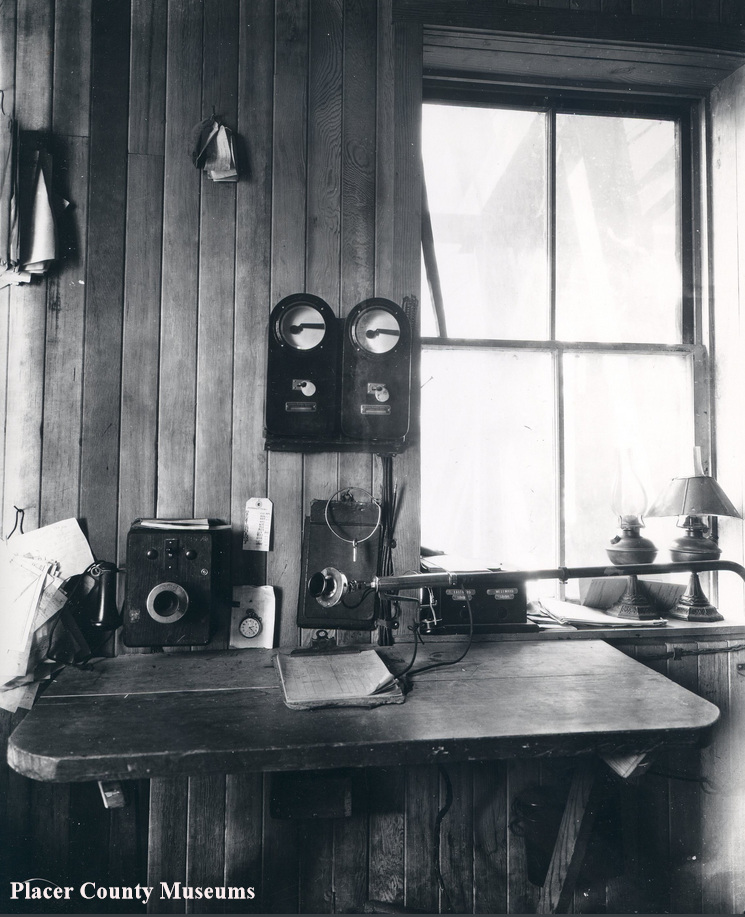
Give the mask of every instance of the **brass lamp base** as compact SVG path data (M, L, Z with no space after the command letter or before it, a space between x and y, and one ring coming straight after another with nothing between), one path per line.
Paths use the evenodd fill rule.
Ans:
M710 604L699 582L698 574L694 572L691 576L687 590L681 597L676 606L669 611L669 615L677 619L700 622L705 621L713 622L723 620L723 617L714 606Z
M640 620L651 620L659 617L656 608L650 601L639 589L636 575L628 575L626 589L618 602L608 609L608 614L621 618Z

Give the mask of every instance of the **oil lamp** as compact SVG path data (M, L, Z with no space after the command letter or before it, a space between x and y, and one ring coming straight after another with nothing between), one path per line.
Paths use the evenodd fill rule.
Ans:
M641 536L640 529L644 527L643 516L647 508L647 495L633 464L630 449L619 450L617 465L611 496L611 508L617 516L621 534L614 537L606 549L611 562L617 565L626 565L652 563L656 557L657 549L651 540ZM636 575L630 575L627 579L626 589L620 600L608 610L610 615L641 620L650 620L658 617L655 607L640 590Z

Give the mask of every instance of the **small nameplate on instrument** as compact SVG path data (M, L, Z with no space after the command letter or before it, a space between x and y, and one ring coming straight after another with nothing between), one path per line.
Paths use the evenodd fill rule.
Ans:
M498 601L512 601L518 593L517 587L511 587L509 588L495 588L487 589L487 594L493 596Z
M285 412L302 413L311 413L316 411L316 402L285 402Z
M463 593L467 593L468 599L473 599L475 593L475 589L468 589L466 590L462 589L446 589L446 594L452 597L455 601L465 601L466 595Z
M375 404L361 404L360 408L361 414L368 415L390 415L391 411L391 407L389 405Z

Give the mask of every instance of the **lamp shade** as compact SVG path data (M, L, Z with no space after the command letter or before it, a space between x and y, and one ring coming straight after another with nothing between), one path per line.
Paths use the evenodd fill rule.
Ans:
M740 514L715 479L706 475L697 475L686 478L674 478L657 498L646 514L651 517L716 515L740 518Z

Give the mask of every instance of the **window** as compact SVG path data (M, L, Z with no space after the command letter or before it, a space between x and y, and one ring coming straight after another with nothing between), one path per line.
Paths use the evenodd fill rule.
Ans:
M424 217L423 221L422 394L422 544L523 569L607 563L605 548L616 529L609 503L619 448L629 448L651 502L672 476L685 473L696 435L696 401L705 414L706 389L698 384L704 354L695 320L690 107L550 97L428 98L423 109ZM647 520L647 533L662 551L671 537L667 521Z

